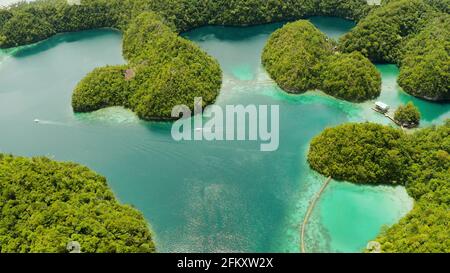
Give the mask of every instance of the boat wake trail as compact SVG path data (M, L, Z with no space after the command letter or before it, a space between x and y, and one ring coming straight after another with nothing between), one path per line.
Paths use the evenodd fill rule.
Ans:
M37 124L42 125L46 125L63 126L71 126L67 124L66 123L54 121L46 120L35 119L34 122Z

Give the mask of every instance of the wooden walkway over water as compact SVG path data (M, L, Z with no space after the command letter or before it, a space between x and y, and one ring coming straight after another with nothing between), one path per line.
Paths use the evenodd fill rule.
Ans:
M374 111L379 113L383 115L390 120L395 124L403 129L405 129L402 125L387 113L384 113L376 109L377 108L372 108L373 111L374 109Z
M305 233L307 224L317 202L320 198L321 195L329 184L332 179L330 175L325 181L320 190L311 202L304 219L301 229L301 251L302 253L306 253L305 240Z

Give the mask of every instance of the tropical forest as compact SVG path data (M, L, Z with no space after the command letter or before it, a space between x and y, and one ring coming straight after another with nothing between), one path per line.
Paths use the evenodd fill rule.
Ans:
M0 253L286 253L450 253L450 0L42 0L0 0Z

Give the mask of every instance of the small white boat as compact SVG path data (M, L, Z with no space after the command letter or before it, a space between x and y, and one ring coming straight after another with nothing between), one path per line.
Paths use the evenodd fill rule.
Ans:
M41 121L38 119L34 119L35 124L36 123L39 123Z

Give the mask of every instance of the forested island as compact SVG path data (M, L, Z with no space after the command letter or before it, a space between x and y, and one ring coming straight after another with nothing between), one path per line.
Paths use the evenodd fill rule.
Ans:
M313 169L327 176L355 183L396 185L404 185L408 192L416 201L414 208L409 214L398 223L383 231L376 240L381 243L383 252L420 252L424 253L439 252L448 252L450 248L450 231L448 227L450 219L449 201L450 193L450 119L444 125L419 130L411 134L407 134L401 130L386 126L369 123L354 124L350 123L327 129L312 140L308 156L308 162Z
M0 154L0 253L53 252L68 252L67 245L72 242L79 243L81 252L91 253L142 252L155 252L155 246L147 222L139 211L129 206L119 204L108 186L105 178L82 166L72 163L59 163L44 157L36 158L26 158Z
M320 89L326 93L338 98L356 102L360 102L378 97L381 91L381 75L370 61L360 53L356 51L348 54L337 51L337 45L308 21L301 20L286 25L272 34L267 43L262 56L262 61L268 72L281 88L292 93L302 93L309 90Z
M193 107L194 97L202 97L204 104L212 104L218 95L221 84L221 70L218 63L193 43L180 37L162 22L162 18L154 13L146 12L136 17L124 33L123 50L124 56L130 64L120 66L97 68L82 80L75 89L72 99L73 109L77 112L88 112L111 106L122 106L132 109L141 119L150 120L170 119L172 108L177 105L188 105Z
M380 81L378 73L371 63L361 56L355 55L357 51L376 63L394 63L399 65L401 69L398 82L404 90L414 96L433 101L447 101L450 97L450 19L447 6L435 1L411 0L398 0L396 1L385 1L381 7L375 8L359 21L356 27L343 37L334 46L334 57L329 60L332 53L330 49L331 42L327 43L323 34L312 26L288 24L282 29L274 33L269 40L265 49L262 60L272 78L286 91L296 93L314 89L320 89L335 97L355 102L373 99L380 94ZM339 51L353 55L341 55ZM305 81L310 83L305 86ZM292 86L294 81L297 86ZM296 51L300 48L301 52Z
M450 16L448 12L450 5L450 1L414 0L390 0L384 5L370 13L358 23L358 25L340 40L340 48L345 52L359 51L375 62L397 63L400 67L399 85L409 94L432 101L447 101L450 97Z
M177 33L207 24L236 25L251 25L324 14L354 19L362 18L369 11L369 6L362 0L351 0L345 1L329 0L320 2L309 0L303 2L251 1L221 1L157 0L82 0L80 5L69 5L66 0L41 0L30 3L22 3L0 10L0 48L6 48L20 46L43 40L58 33L108 27L117 29L124 33L123 53L129 64L123 66L107 67L95 69L78 84L73 94L72 105L75 112L88 112L111 106L122 106L132 109L141 119L152 120L161 120L172 119L171 111L174 106L182 104L193 107L193 97L202 97L204 106L214 102L220 90L222 73L217 61L208 55L191 42L179 37Z
M88 112L111 106L123 106L132 110L141 118L147 120L169 120L172 107L179 104L192 105L193 97L202 97L205 104L212 104L218 96L222 81L222 72L217 61L191 42L178 35L182 32L205 25L226 25L243 26L284 21L295 21L275 32L269 40L261 60L272 77L286 92L298 93L317 88L336 98L357 102L373 99L380 95L381 76L372 63L394 63L400 67L399 85L409 94L432 101L446 101L450 99L450 14L450 0L385 0L381 6L370 6L363 0L289 0L285 1L249 0L228 1L224 0L81 0L81 5L69 5L66 0L39 0L31 3L21 3L0 10L0 48L9 48L35 43L60 33L102 28L115 28L123 33L123 55L127 61L125 65L96 68L77 84L72 99L74 112ZM133 208L118 204L103 178L84 167L71 163L58 163L45 158L24 158L0 154L1 211L0 228L0 252L65 252L69 241L79 241L82 252L155 252L155 247L145 219ZM312 141L308 161L313 169L327 176L356 183L404 185L416 202L414 209L397 224L383 231L377 239L385 252L449 252L449 191L448 187L450 164L449 121L444 126L421 129L411 135L390 127L373 124L347 124L326 130ZM335 16L358 21L356 27L339 41L332 41L307 21L299 20L316 15ZM410 110L398 112L397 119L407 122L416 122L420 117Z

